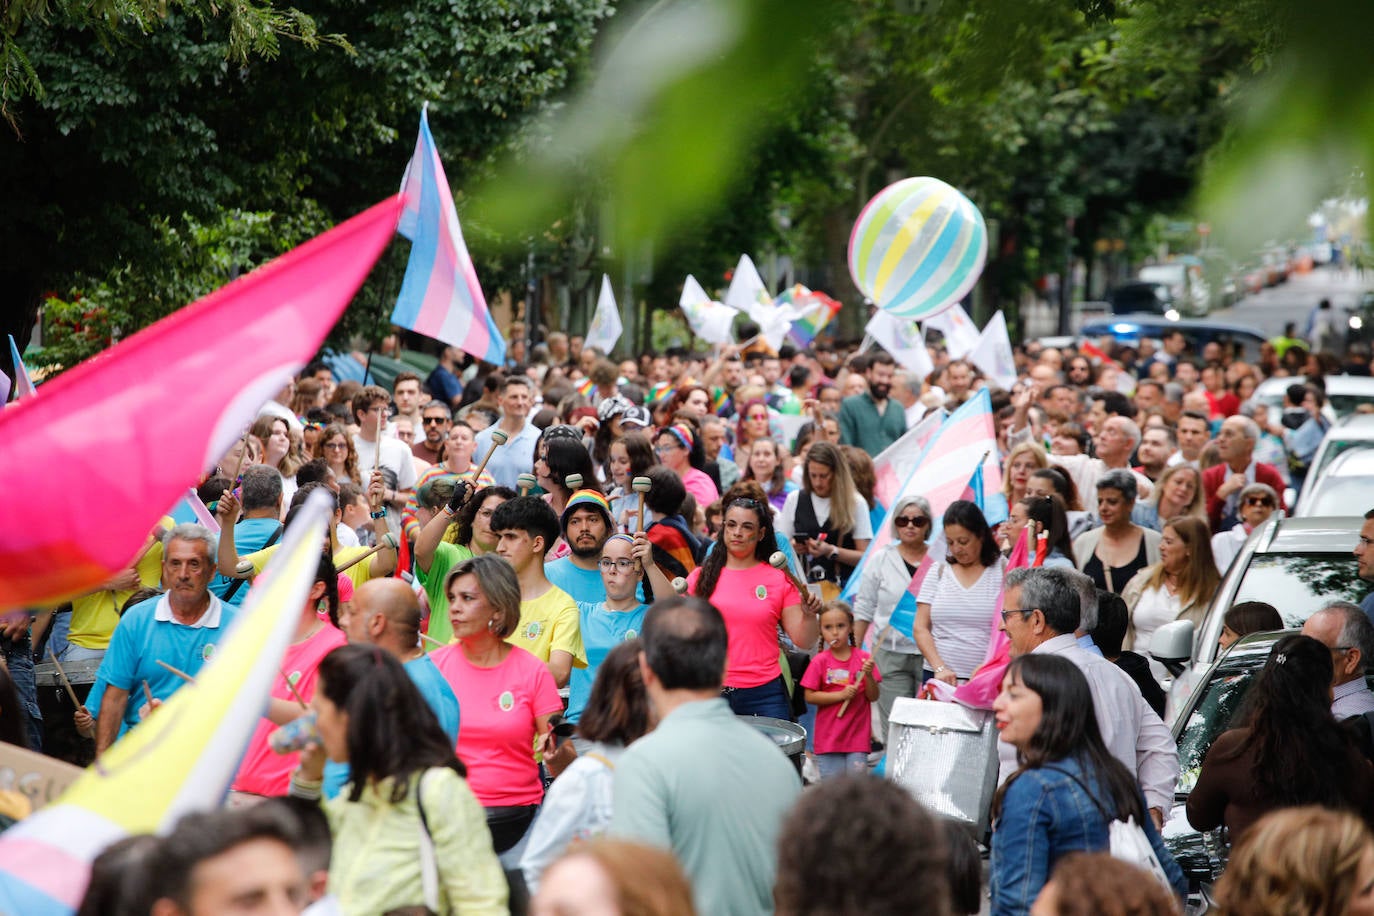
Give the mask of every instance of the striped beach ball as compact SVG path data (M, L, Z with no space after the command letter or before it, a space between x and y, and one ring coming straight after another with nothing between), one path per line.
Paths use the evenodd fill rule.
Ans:
M854 225L848 249L848 263L853 281L878 307L907 320L923 320L946 309L966 296L981 275L987 252L987 230L981 213L961 192L942 181L929 177L911 177L888 186L869 201Z

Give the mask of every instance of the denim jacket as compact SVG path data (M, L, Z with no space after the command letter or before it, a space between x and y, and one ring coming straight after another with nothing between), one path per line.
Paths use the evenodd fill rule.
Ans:
M1077 759L1066 758L1046 767L1027 770L1010 783L1003 797L1000 815L993 834L991 857L991 911L994 916L1025 916L1061 856L1074 851L1108 852L1108 819L1100 806L1069 773L1098 793L1097 779L1085 774ZM1181 897L1188 887L1182 872L1169 853L1148 815L1143 828L1173 887Z

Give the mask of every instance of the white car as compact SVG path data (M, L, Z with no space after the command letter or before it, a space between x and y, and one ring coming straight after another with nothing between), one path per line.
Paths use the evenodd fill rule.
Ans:
M1357 512L1361 515L1374 507L1374 447L1374 440L1364 440L1359 449L1336 455L1319 476L1309 476L1294 514L1295 518Z

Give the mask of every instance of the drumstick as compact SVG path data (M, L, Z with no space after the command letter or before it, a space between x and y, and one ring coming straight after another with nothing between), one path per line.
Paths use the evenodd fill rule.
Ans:
M155 663L170 673L180 678L187 683L192 684L196 682L194 677L167 663L161 660L154 660Z
M76 709L83 709L84 705L80 702L75 693L73 688L60 663L54 655L53 662L55 670L62 684L73 703Z
M355 565L363 560L367 559L382 550L390 548L392 544L384 542L373 547L344 565L336 568L336 573L341 573Z
M154 699L148 682L145 678L142 682L142 686L146 701L151 710Z
M517 481L520 496L527 496L532 489L536 486L537 480L533 474L526 473L518 476Z
M471 480L475 482L480 477L493 453L499 446L503 445L507 442L509 437L507 433L499 429L492 431L491 441L491 445L476 470L471 476Z
M837 714L837 718L844 716L852 697L843 701ZM857 683L856 693L864 688L864 683L867 675L862 672Z
M309 705L299 692L289 676L283 669L279 669L279 673L282 675L287 686L292 695L304 710L309 710Z
M781 551L776 551L769 557L769 564L776 569L783 572L803 596L807 593L807 586L799 580L788 565L786 555Z
M433 637L426 633L421 633L420 635L422 639L440 647L446 646L447 644Z
M644 519L646 494L652 489L652 479L646 476L638 476L632 479L632 490L638 494L638 531L645 531Z

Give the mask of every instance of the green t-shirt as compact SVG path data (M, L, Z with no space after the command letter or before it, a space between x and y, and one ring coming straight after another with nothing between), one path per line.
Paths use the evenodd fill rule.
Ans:
M442 542L437 547L428 572L423 571L417 563L414 570L418 580L424 589L429 603L430 613L428 636L444 644L451 642L453 636L448 613L449 604L445 586L449 571L473 555L468 547Z

